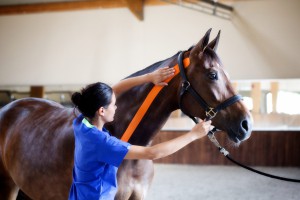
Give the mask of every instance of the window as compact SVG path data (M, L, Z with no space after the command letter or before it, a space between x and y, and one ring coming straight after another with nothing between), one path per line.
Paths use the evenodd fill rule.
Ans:
M243 96L243 99L244 103L249 110L252 110L253 108L253 101L251 97Z
M278 113L293 114L300 114L300 94L295 92L279 91L278 94L277 100L277 104L276 108ZM273 94L269 93L267 95L267 113L271 113L273 110L272 95Z

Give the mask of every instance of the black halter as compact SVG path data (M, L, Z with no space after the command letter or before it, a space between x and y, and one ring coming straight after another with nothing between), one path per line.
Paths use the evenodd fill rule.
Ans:
M198 120L193 116L192 116L186 112L184 110L182 106L182 99L185 93L188 92L191 94L204 110L205 110L206 120L209 120L215 117L218 112L223 109L224 109L229 106L242 99L241 95L235 95L226 100L214 108L208 105L204 99L197 93L188 80L188 79L185 73L183 63L183 58L184 52L180 52L179 56L178 57L178 62L181 78L182 76L182 86L180 94L179 106L183 113L190 117L195 123L198 123Z
M202 107L205 110L206 118L205 120L209 120L216 116L216 115L220 110L225 109L225 108L242 99L243 98L239 95L235 95L226 100L220 104L215 108L210 107L205 101L193 88L188 80L186 75L184 71L184 67L182 62L183 60L183 56L184 52L180 52L180 53L178 57L178 63L182 79L182 86L180 94L180 100L179 104L180 108L182 111L184 113L188 116L197 124L198 120L184 111L182 105L182 99L185 93L188 92L191 94ZM254 172L268 177L286 181L295 182L300 183L300 179L293 179L277 176L259 171L257 170L242 164L232 158L227 150L221 146L215 137L214 134L217 130L217 128L215 127L207 133L208 137L225 157L234 163L244 168Z

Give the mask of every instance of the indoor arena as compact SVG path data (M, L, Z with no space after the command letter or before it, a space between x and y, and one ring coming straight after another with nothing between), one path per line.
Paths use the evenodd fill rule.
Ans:
M63 0L0 0L0 200L221 200L300 200L300 78L300 0Z

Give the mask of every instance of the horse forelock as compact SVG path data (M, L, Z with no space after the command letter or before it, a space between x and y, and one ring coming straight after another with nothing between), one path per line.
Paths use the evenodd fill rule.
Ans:
M213 60L215 60L219 63L221 63L221 61L219 57L215 51L209 47L207 46L204 50L204 55L208 56Z
M230 77L228 72L227 72L222 64L222 63L219 57L215 51L208 47L207 47L205 51L207 56L209 56L212 62L214 61L218 64L216 64L219 71L223 74L224 78L223 80L229 83L229 84L226 85L231 85L230 82Z
M219 57L215 51L209 47L206 47L204 51L204 56L206 56L205 59L209 59L209 61L212 67L213 64L211 63L214 62L216 63L216 67L223 73L225 80L230 81L230 77L228 72L227 72L223 66L223 65L220 58Z
M232 95L232 93L233 89L231 85L229 74L224 68L220 59L215 51L208 47L207 47L205 51L206 55L210 57L211 61L217 63L213 66L217 67L217 68L219 72L219 76L223 75L222 76L222 80L223 84L219 84L220 88L219 92L223 91L223 94L224 98L229 98L227 97Z

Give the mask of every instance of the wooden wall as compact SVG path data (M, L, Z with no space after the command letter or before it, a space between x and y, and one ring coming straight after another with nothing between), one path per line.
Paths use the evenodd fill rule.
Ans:
M224 134L222 133L216 136L221 145L227 149L230 153L231 157L240 162L247 165L254 166L300 166L300 131L254 131L249 139L241 144L239 147L233 147L228 141ZM206 137L194 142L181 150L170 156L154 161L157 163L168 163L191 164L214 165L233 165L229 160L220 153L215 146L211 143L207 137ZM162 131L154 138L153 144L162 142L171 139L184 133L180 131Z

